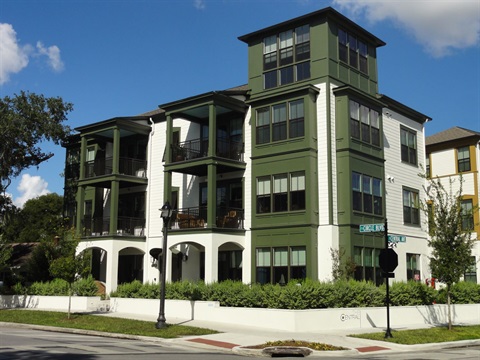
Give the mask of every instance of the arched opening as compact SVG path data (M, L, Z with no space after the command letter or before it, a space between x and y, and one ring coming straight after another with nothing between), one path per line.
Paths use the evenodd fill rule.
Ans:
M117 277L118 284L129 283L135 280L143 281L143 275L144 271L143 266L144 252L135 248L129 247L124 249L119 252L118 263L118 279Z
M237 281L242 281L243 252L243 248L237 244L229 242L222 245L218 248L218 281L232 280Z

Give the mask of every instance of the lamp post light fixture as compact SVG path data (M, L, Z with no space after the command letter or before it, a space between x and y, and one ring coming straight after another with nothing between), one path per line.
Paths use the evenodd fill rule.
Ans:
M168 201L160 208L161 214L160 216L163 220L163 245L161 255L162 255L160 281L160 307L159 314L156 325L156 328L159 329L166 327L165 310L165 293L166 271L167 243L168 225L173 211L171 206Z

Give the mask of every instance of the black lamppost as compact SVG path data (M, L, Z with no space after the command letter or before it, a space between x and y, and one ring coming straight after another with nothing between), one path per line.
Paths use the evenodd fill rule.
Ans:
M166 326L165 311L165 290L166 274L167 240L168 226L170 219L172 215L172 208L168 201L160 209L161 213L161 217L164 223L163 226L163 241L162 254L160 286L160 306L159 315L157 320L156 327L158 329L164 328Z

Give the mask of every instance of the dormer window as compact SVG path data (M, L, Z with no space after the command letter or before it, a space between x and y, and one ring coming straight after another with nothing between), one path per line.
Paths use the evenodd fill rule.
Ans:
M306 25L282 32L281 33L264 38L263 43L263 52L264 88L267 89L311 78L310 77L310 46L309 25Z
M362 41L352 34L350 34L343 30L339 28L338 36L339 60L364 73L368 75L368 47L366 43Z

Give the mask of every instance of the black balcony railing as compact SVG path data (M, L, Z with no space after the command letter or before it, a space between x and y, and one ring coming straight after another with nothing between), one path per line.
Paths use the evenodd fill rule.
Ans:
M141 237L145 236L145 218L125 217L118 217L117 222L117 229L112 235L110 232L110 217L93 217L85 216L83 223L83 236L107 236L116 235L137 236Z
M172 162L177 162L196 159L208 156L208 151L209 141L207 140L195 139L180 143L176 145L172 145ZM239 161L243 161L244 145L242 142L233 141L226 139L218 139L216 146L216 156Z
M207 208L203 206L201 207L194 207L179 209L175 211L170 225L172 230L181 229L198 229L207 227ZM239 209L220 207L222 208L217 208L217 213L215 226L219 228L240 229L244 228L244 209Z
M92 178L94 177L112 174L113 170L113 157L107 157L85 162L85 178ZM147 161L132 158L120 157L119 160L119 173L126 175L141 177L146 178L146 171Z

